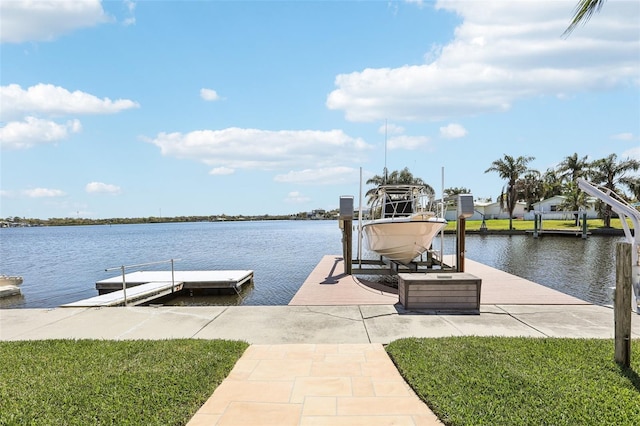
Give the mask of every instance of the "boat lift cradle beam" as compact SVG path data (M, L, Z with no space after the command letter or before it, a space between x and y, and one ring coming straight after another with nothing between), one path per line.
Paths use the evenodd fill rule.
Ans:
M607 204L611 206L612 210L620 216L622 225L624 232L626 241L631 244L631 249L632 263L631 267L632 279L632 286L636 300L635 312L640 312L640 263L639 259L640 241L640 212L621 198L614 192L609 189L591 183L579 177L577 181L579 188L588 194L599 199ZM627 218L632 222L634 230L633 235L626 220Z

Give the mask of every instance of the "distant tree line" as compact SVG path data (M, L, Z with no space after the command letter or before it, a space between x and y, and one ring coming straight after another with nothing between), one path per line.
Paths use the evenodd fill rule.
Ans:
M73 217L41 219L33 218L9 217L0 221L3 226L67 226L90 225L144 224L161 223L202 222L245 221L284 220L337 219L338 209L324 212L322 215L311 215L307 212L300 212L295 214L285 215L228 215L224 214L218 215L203 215L168 217L159 217L153 216L147 217L125 218L107 218L103 219L81 218L71 218Z

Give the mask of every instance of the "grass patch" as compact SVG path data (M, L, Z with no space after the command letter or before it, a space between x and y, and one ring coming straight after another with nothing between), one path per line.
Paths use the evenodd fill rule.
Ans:
M632 367L626 370L613 361L613 341L600 339L554 339L486 337L452 337L433 339L401 339L388 345L387 350L405 379L446 425L638 425L640 417L640 340L632 341Z
M575 226L574 220L543 220L543 229L548 230L582 230L581 226ZM490 219L485 221L488 231L505 231L509 230L509 219ZM512 221L514 230L523 231L534 229L534 220L519 220L515 219ZM604 222L600 219L587 219L588 230L604 228ZM466 221L465 226L466 230L479 231L482 223L481 219L480 220ZM611 228L618 229L623 229L619 218L613 218L611 221ZM444 231L455 231L457 225L455 220L448 223ZM628 220L629 227L633 228L632 223Z
M143 341L61 340L0 342L0 425L56 424L73 425L105 424L183 425L189 420L228 374L249 344L236 341L179 340Z

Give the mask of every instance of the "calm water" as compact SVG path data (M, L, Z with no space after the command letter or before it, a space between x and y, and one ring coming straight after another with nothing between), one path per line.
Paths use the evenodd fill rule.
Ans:
M336 221L266 221L262 222L232 222L25 228L0 228L0 273L23 275L22 296L0 299L0 308L43 308L56 306L96 295L95 282L118 274L118 272L104 272L106 268L180 258L175 265L178 270L237 269L254 269L254 285L238 296L195 298L186 297L172 302L179 304L215 304L286 305L324 254L342 254L341 234ZM472 259L595 303L611 304L606 288L615 285L615 243L622 238L602 237L578 238L546 237L538 239L528 236L489 236L467 235L467 258ZM445 236L445 253L453 253L454 236ZM168 265L156 265L145 269L169 269Z

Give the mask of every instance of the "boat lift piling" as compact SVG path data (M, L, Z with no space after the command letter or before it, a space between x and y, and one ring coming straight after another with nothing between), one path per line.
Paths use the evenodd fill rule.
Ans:
M457 219L456 242L456 258L457 272L464 272L465 256L465 249L466 219L474 215L474 206L472 194L458 194L457 207Z
M347 276L352 274L352 244L353 226L354 196L340 196L339 225L342 230L343 235L342 240L343 246L344 272Z

